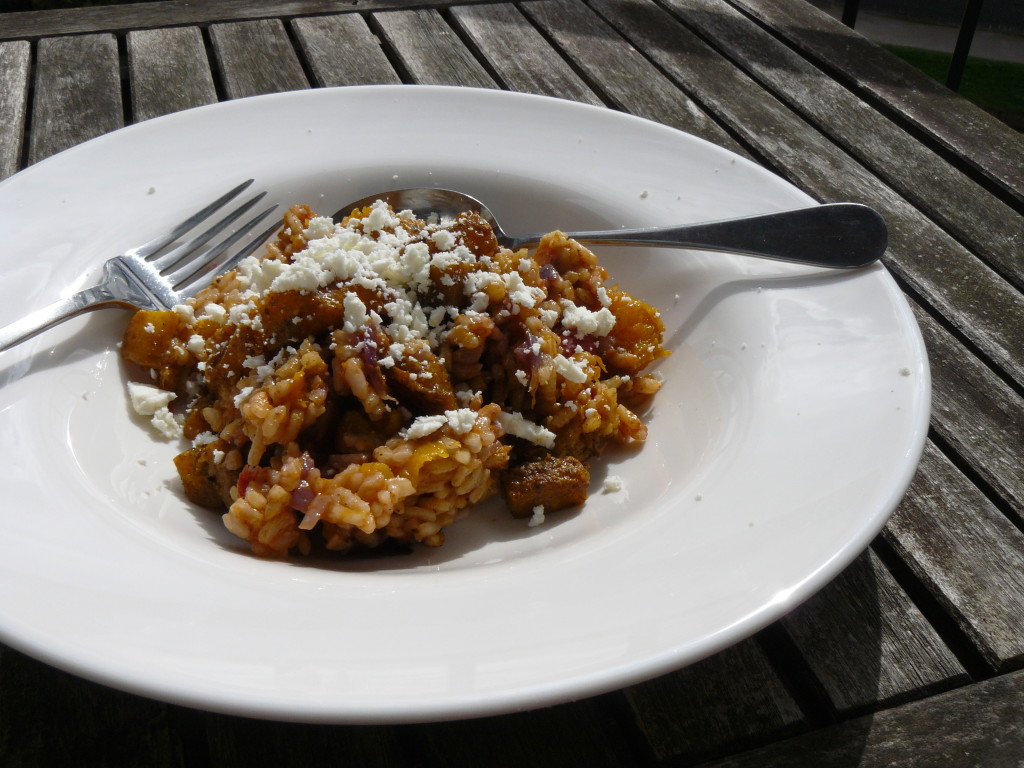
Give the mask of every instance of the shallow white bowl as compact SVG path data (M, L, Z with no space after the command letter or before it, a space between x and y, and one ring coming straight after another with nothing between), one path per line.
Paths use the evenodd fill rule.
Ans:
M184 501L170 460L180 447L160 440L129 411L116 347L128 315L113 309L71 322L0 356L0 475L8 496L0 523L0 637L13 646L90 679L173 702L248 715L308 721L397 722L476 716L530 708L614 689L693 662L750 635L817 591L868 545L903 495L923 447L929 411L929 374L919 331L899 290L881 265L854 273L832 273L730 255L609 246L598 253L620 285L662 309L672 356L658 364L666 384L646 413L650 440L640 452L610 454L595 465L591 500L579 511L549 515L547 524L532 529L491 503L450 529L445 547L384 559L272 562L252 558L215 516ZM302 91L228 102L142 123L78 146L0 183L0 220L9 240L0 258L0 324L92 282L104 259L151 237L242 179L251 177L283 205L305 202L325 214L377 190L428 185L461 188L489 203L509 232L683 223L803 206L814 201L770 172L695 137L613 111L523 94L438 87L370 87ZM625 490L602 494L605 476L621 476Z

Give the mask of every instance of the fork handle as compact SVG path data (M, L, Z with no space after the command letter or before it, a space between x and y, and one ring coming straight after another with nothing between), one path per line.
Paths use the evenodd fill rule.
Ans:
M100 286L87 289L37 310L18 320L0 329L0 353L70 318L87 311L108 306L123 305Z

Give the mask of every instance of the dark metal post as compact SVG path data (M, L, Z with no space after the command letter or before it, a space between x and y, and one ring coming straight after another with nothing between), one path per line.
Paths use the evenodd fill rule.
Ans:
M842 23L852 28L854 28L859 7L859 0L845 0L841 19Z
M974 35L980 16L983 0L968 0L965 10L957 40L948 72L946 84L951 90L958 91Z

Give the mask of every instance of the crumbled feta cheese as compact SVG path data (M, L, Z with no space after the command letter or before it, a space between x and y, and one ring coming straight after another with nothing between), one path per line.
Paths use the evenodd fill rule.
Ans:
M441 229L431 234L431 239L437 248L442 252L449 251L455 246L456 242L454 234L450 231L446 229Z
M219 437L211 431L206 431L201 433L194 438L192 443L194 448L209 444L216 441Z
M605 478L602 488L602 493L613 493L621 491L625 485L619 476L610 475Z
M246 386L241 389L234 398L233 401L236 408L241 408L242 404L247 400L254 390L253 386Z
M406 438L411 440L426 436L442 428L447 422L447 418L442 415L430 415L417 417L403 433Z
M477 414L473 411L466 408L455 410L447 410L444 415L451 430L456 434L462 435L471 431L475 423Z
M364 303L354 291L346 293L343 301L344 311L344 330L352 333L366 324L367 318L367 311Z
M526 419L520 412L508 412L502 411L498 417L498 421L505 432L543 447L550 448L554 447L555 433Z
M133 382L127 384L130 403L137 414L145 416L152 416L161 408L165 407L176 398L176 394L150 385Z
M584 307L580 307L568 300L562 300L562 324L567 328L575 330L576 335L579 339L586 335L594 335L600 337L606 336L614 327L616 318L606 306L595 312Z
M558 310L550 309L540 309L539 313L541 321L547 328L553 328L557 322L560 314Z
M162 407L155 412L151 419L151 423L158 432L168 439L174 439L182 436L182 426L167 407Z
M186 345L186 349L194 355L199 355L205 348L205 339L201 336L197 334L193 334L189 339Z
M555 371L569 381L578 384L584 383L587 379L587 373L575 362L568 359L559 353L553 360Z
M227 320L228 314L226 309L219 304L213 303L208 303L203 308L203 315L218 324L222 324Z
M545 522L544 505L538 505L533 507L532 511L532 515L528 523L528 527L537 527Z

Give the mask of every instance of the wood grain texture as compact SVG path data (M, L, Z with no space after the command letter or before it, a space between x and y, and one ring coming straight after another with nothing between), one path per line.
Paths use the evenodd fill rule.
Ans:
M405 736L424 765L451 768L522 768L557 768L570 765L586 766L590 768L630 768L642 764L631 747L627 724L622 722L605 706L606 698L589 698L567 705L498 717L409 727Z
M203 716L209 764L218 768L250 768L254 766L292 766L349 765L364 768L400 768L405 765L395 728L379 726L354 727L267 722L215 714Z
M916 476L904 500L883 531L882 536L956 623L992 669L1002 671L1024 665L1024 536L948 459L929 443Z
M37 38L50 35L77 34L102 31L118 32L168 26L289 17L328 13L433 7L446 7L451 4L445 0L259 0L162 0L158 2L135 3L61 10L5 13L0 28L0 39ZM491 0L462 0L463 5Z
M0 181L18 171L20 167L27 106L31 50L28 41L0 43Z
M626 694L641 729L658 760L676 759L688 764L722 752L739 750L796 732L805 726L806 720L802 712L755 641L747 640L716 655L674 673L628 688Z
M217 95L201 31L196 27L179 27L175 28L132 31L126 36L131 92L131 104L134 121L140 121L181 110L217 102Z
M514 5L503 3L489 5L458 6L451 10L453 19L467 37L471 39L497 73L504 87L521 92L542 94L602 106L602 101L584 81L548 43Z
M281 20L272 19L247 22L214 25L209 28L226 96L230 99L309 88L309 83Z
M452 85L487 88L496 88L497 84L436 10L424 9L373 14L373 18L383 37L393 50L411 81L417 84Z
M1020 289L1024 287L1024 218L864 101L761 27L750 23L723 0L669 0L682 21L702 35L752 77L849 152L885 183L938 223ZM1024 165L1024 151L1017 162Z
M1019 525L1024 528L1024 473L1020 470L1024 457L1024 399L976 358L966 353L958 341L933 318L914 303L915 317L923 335L928 352L932 381L932 425L936 432L977 475L1004 501L1007 508L1014 514Z
M124 122L117 45L113 35L103 34L42 39L38 46L29 142L29 164L33 163L84 141L122 127Z
M1020 201L1024 201L1024 136L889 52L881 48L808 3L785 0L729 0L733 4L751 14L835 76L911 123L936 144Z
M291 22L305 59L309 64L316 86L323 87L375 84L398 84L402 82L382 50L380 41L371 31L362 17L356 14L335 15L301 18Z
M882 712L856 719L710 764L701 768L871 768L1019 768L1024 748L1024 722L1019 714L1024 710L1024 672L1017 672Z
M155 768L185 768L184 749L174 725L172 707L86 681L45 665L8 648L0 651L0 762L3 766L89 765L102 766L143 765Z
M539 26L612 105L623 110L688 132L743 155L748 151L738 143L697 105L676 87L632 45L621 37L618 32L582 5L568 0L541 0L521 5L523 12Z
M1018 330L1024 326L1024 296L916 208L749 77L661 9L646 0L592 0L593 5L670 76L765 158L774 170L821 201L851 201L869 204L885 216L889 229L889 247L885 259L887 265L999 367L1024 386L1024 336Z
M888 706L969 682L969 677L963 667L874 553L868 550L819 593L782 620L782 625L815 675L834 708L842 714Z

